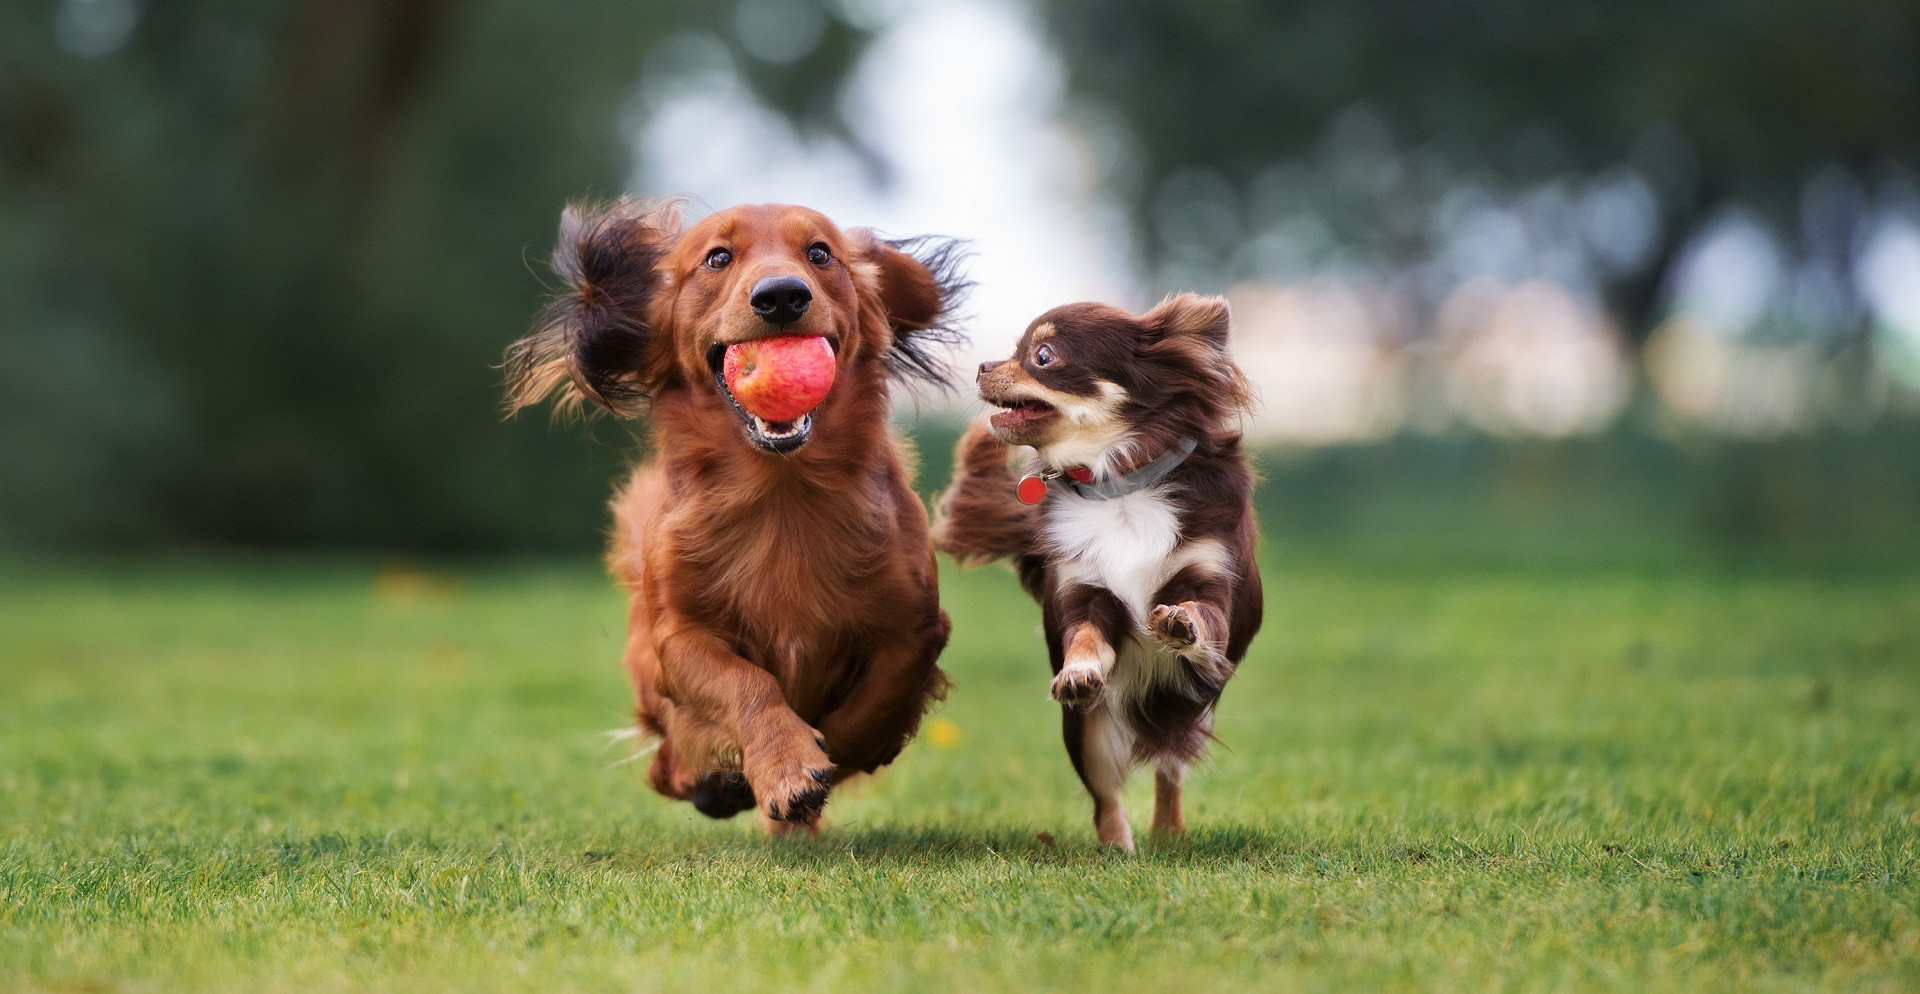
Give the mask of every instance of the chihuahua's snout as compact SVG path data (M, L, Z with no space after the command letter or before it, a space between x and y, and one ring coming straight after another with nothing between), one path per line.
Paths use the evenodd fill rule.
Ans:
M790 324L806 313L813 295L805 281L792 275L763 278L754 285L749 300L752 310L767 322L778 325Z
M979 364L976 380L977 383L983 383L996 367L1000 365L1002 361L986 361Z

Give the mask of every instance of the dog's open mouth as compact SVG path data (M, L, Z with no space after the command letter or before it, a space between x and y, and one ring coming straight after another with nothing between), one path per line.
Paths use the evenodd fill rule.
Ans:
M989 402L1004 409L991 416L991 422L996 428L1009 429L1021 427L1051 417L1058 412L1055 408L1038 400L1025 399L1004 401L989 399Z
M724 368L726 344L716 343L708 349L707 357L716 388L739 419L749 441L765 451L780 454L792 452L804 444L811 436L813 424L811 413L786 421L772 421L758 417L745 409L738 401L725 381Z

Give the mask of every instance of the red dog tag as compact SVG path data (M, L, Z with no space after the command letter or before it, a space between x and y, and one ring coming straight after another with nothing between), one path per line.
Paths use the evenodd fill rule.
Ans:
M1045 498L1047 491L1046 481L1042 477L1034 475L1029 475L1020 479L1017 485L1016 493L1019 500L1024 503L1031 505L1038 504Z

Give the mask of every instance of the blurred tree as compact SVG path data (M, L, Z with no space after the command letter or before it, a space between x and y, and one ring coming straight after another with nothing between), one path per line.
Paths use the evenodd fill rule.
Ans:
M535 417L501 425L496 363L539 304L541 263L565 199L619 191L632 152L619 124L648 52L672 32L708 31L739 47L739 24L782 13L702 2L537 4L507 0L213 0L149 5L138 0L30 2L0 8L0 350L0 538L17 542L316 542L456 548L475 543L588 543L600 525L605 477L633 448L621 429L603 424L598 448ZM769 102L822 126L866 34L815 5L809 44L745 74Z
M1394 268L1415 264L1437 251L1433 214L1449 192L1473 185L1515 191L1569 177L1621 196L1650 193L1658 208L1657 232L1643 252L1620 253L1599 273L1612 307L1636 338L1650 330L1664 275L1690 236L1729 202L1748 203L1802 238L1809 251L1845 255L1863 220L1860 204L1827 197L1807 185L1824 169L1857 178L1920 164L1920 7L1908 0L1585 0L1544 4L1521 0L1288 0L1039 0L1038 6L1062 50L1069 84L1095 121L1111 120L1111 183L1131 206L1152 263L1184 281L1211 270L1222 285L1262 266L1246 247L1293 215L1309 215L1304 240L1338 265L1342 252Z

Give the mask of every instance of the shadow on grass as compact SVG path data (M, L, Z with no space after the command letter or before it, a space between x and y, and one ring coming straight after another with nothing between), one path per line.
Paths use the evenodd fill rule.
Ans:
M1256 828L1213 828L1175 839L1140 838L1138 852L1132 855L1098 844L1088 837L1055 838L1048 832L1005 827L979 830L900 826L871 826L829 829L817 838L765 838L736 836L716 839L663 838L661 846L585 853L590 862L643 860L651 864L707 862L717 858L736 858L764 862L795 870L816 870L853 860L863 864L950 868L960 864L1087 865L1148 865L1193 864L1273 867L1318 859L1305 839Z
M1173 867L1327 877L1386 872L1446 875L1468 869L1483 872L1528 872L1544 869L1584 876L1607 877L1623 872L1670 876L1730 873L1753 868L1755 854L1742 847L1704 849L1692 840L1640 840L1631 844L1572 838L1548 841L1460 826L1373 826L1341 831L1237 826L1206 827L1174 839L1137 835L1138 851L1132 854L1098 844L1085 834L1061 839L1042 831L1005 826L973 830L926 826L868 826L829 830L816 838L763 838L756 834L661 837L657 843L581 854L584 862L698 869L721 863L751 864L792 871L825 872L852 863L868 868L938 870L999 865L1156 871ZM1780 852L1758 853L1760 863L1775 861Z

